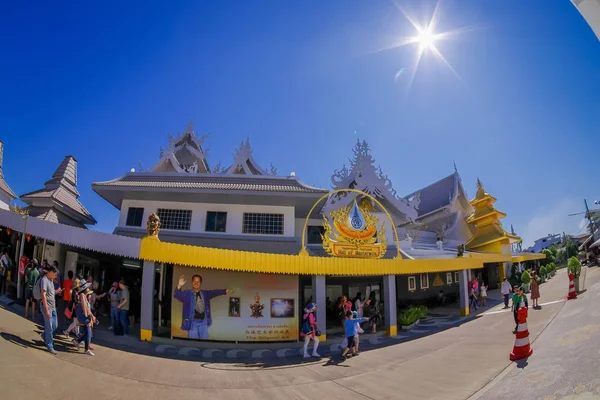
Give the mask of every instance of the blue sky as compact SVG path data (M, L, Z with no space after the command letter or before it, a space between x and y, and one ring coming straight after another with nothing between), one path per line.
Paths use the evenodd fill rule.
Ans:
M583 210L583 199L600 200L595 159L600 141L600 43L570 1L441 1L437 31L468 29L436 45L462 80L429 51L425 53L409 91L408 84L418 47L413 45L384 51L377 51L416 33L392 1L333 1L324 2L274 1L105 2L97 3L7 2L0 12L0 138L5 142L4 175L14 191L20 194L41 188L67 153L78 159L80 199L100 223L93 229L113 231L119 212L92 191L91 182L114 179L141 163L150 166L158 160L159 147L167 142L166 132L180 133L191 119L199 132L211 132L209 162L228 164L238 143L249 135L257 161L267 167L271 161L283 175L293 171L306 183L328 188L330 175L346 161L357 138L368 140L375 158L400 194L409 193L452 173L455 160L469 196L474 195L477 176L498 200L497 207L508 214L505 227L512 223L527 243L550 232L580 232L580 218L566 215ZM401 1L397 2L423 24L432 16L434 1Z

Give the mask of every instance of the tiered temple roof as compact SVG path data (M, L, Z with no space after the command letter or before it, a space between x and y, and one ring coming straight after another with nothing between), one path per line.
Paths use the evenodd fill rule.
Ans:
M56 223L77 226L83 228L87 225L94 225L96 221L84 206L80 203L78 199L80 195L76 187L77 183L77 162L73 156L66 156L57 169L50 180L46 182L42 189L22 195L21 200L28 204L29 215L36 218Z
M467 223L476 227L475 233L471 239L465 244L467 250L482 251L494 253L502 253L510 251L510 244L517 242L521 239L518 236L508 233L499 221L507 215L495 209L493 205L497 200L483 189L483 185L478 178L477 183L478 189L475 198L471 201L471 205L475 208L475 212L468 217Z
M17 199L17 195L14 192L9 186L4 179L3 170L3 148L4 144L0 139L0 193L10 201Z

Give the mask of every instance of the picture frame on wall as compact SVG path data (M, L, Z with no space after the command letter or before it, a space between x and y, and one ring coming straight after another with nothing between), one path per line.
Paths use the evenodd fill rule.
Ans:
M459 276L459 271L456 271L454 274L454 279L455 283L459 283L459 279L460 275Z
M450 272L446 273L446 281L447 285L451 285L453 283L452 274L453 273Z
M295 314L295 300L292 298L270 298L270 312L271 318L293 318Z
M241 317L241 299L238 297L229 297L229 317Z
M409 276L408 279L408 290L412 292L416 290L417 287L416 282L416 277L414 276Z

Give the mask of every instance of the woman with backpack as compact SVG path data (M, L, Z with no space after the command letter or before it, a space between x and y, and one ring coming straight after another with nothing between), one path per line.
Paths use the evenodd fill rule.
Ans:
M300 335L304 338L304 358L309 358L312 356L307 353L309 343L312 338L314 345L313 343L313 348L312 357L320 358L320 356L317 352L319 341L320 332L317 328L317 323L315 315L317 307L315 303L311 303L306 306L304 311L303 322L301 326L301 331Z
M94 356L94 353L90 350L91 328L96 320L96 319L91 310L90 298L93 291L90 283L85 283L78 292L79 302L76 309L77 320L77 324L83 328L83 334L78 338L73 340L73 344L79 349L82 341L84 342L85 348L85 355Z

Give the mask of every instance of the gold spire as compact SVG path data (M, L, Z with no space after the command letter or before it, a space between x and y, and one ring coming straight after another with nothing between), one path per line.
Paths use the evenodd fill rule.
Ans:
M510 234L504 230L500 221L507 215L496 209L493 204L495 203L496 199L486 192L480 179L478 177L477 182L477 192L475 197L470 203L475 209L474 213L470 215L466 222L475 228L475 233L471 239L466 243L466 248L469 250L483 251L495 253L502 253L504 250L503 246L507 245L520 239L518 236Z

